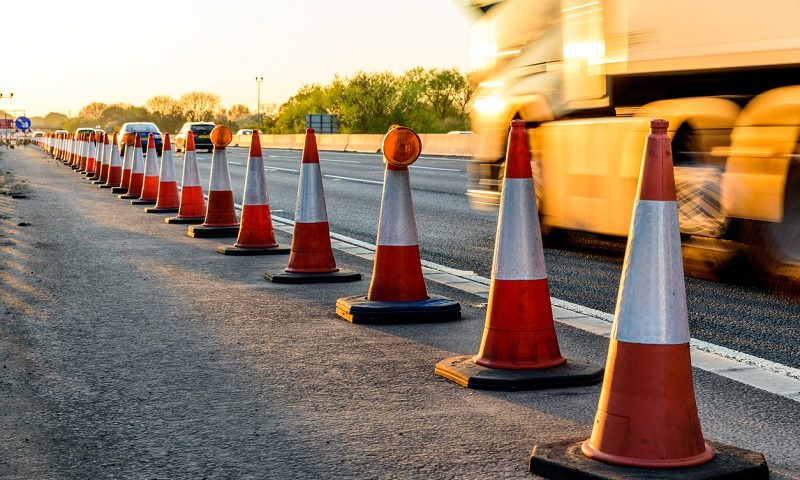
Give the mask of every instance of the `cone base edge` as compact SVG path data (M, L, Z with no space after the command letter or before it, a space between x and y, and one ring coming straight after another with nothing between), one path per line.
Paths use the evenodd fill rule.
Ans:
M338 298L336 304L336 314L351 323L376 325L391 324L406 324L448 322L461 319L461 308L458 302L442 296L430 294L427 299L407 302L392 302L368 300L365 295Z
M216 248L216 252L224 255L239 256L272 255L278 255L287 254L290 252L290 248L277 245L273 247L259 248L244 248L233 245L223 245Z
M234 238L238 237L239 230L239 226L226 226L214 227L201 224L202 225L192 226L187 229L187 233L190 237L197 238Z
M148 207L143 210L147 213L176 213L179 211L178 207Z
M189 217L183 218L175 216L177 217L169 217L164 219L164 222L168 224L202 224L204 221L204 217L193 218Z
M273 273L269 272L264 274L265 280L275 283L296 284L319 283L342 283L361 280L361 274L350 270L340 269L334 272L316 273L295 273L282 271Z
M154 200L135 199L130 202L133 205L155 205L156 201Z
M536 390L585 386L593 385L602 381L604 372L603 367L578 359L568 358L566 363L553 367L537 369L502 369L485 367L475 363L473 356L459 355L444 359L436 364L435 374L454 382L466 388L486 390L518 391L523 390Z
M767 480L769 476L769 469L763 454L720 443L705 441L713 448L715 455L713 459L703 464L691 467L667 468L643 468L612 465L588 458L582 453L581 446L586 438L582 438L533 446L529 464L529 472L547 479L580 480L588 479L595 480L651 479L710 480Z

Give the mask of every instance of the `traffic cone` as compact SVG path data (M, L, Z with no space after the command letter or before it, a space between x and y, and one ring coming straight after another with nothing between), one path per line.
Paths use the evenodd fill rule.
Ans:
M184 148L184 160L180 201L178 213L177 217L171 217L164 219L165 223L177 224L201 223L205 220L206 206L203 191L200 182L200 177L197 163L193 133L187 131L186 142Z
M456 320L460 318L460 304L447 298L427 293L422 272L418 238L413 210L408 166L417 159L421 151L421 140L414 131L405 127L393 126L383 139L382 150L386 164L372 280L367 295L339 298L336 304L336 314L353 323L408 323Z
M133 158L128 183L128 187L127 192L117 196L120 199L135 199L139 197L143 188L144 174L144 162L140 134L134 134L134 139ZM129 148L125 148L127 153Z
M226 155L226 146L232 141L232 133L228 127L218 125L211 131L211 138L214 148L212 156L208 203L205 219L202 225L190 226L187 230L187 235L196 238L212 238L235 237L239 234L239 223L236 215Z
M111 150L111 146L109 140L109 135L105 134L103 137L103 145L102 143L103 152L101 161L99 178L92 183L100 185L104 184L107 181L108 177L110 162Z
M85 163L85 151L86 143L84 139L85 134L81 134L77 136L76 148L76 152L73 165L72 166L73 170L80 170L81 166Z
M148 147L144 167L144 173L142 189L138 199L131 200L131 204L136 205L148 205L155 204L158 195L159 179L159 163L153 133L148 135Z
M95 181L99 180L100 176L101 167L103 159L104 149L103 141L105 134L101 132L96 134L96 139L97 141L95 149L95 160L91 170L87 175L88 179L94 182Z
M88 176L92 175L94 171L94 168L97 156L97 137L95 133L89 134L89 138L87 150L86 165L80 172Z
M78 173L82 174L85 173L91 149L91 141L90 134L84 134L82 142L81 154L79 164L76 169Z
M267 280L277 283L324 283L343 282L360 280L362 274L337 268L332 249L317 146L315 131L309 128L306 132L298 188L294 230L292 238L291 252L287 268L281 272L264 274Z
M479 353L474 356L454 356L441 361L435 366L435 373L468 388L509 390L554 388L594 384L602 379L603 369L580 360L566 359L561 355L555 331L540 228L538 219L525 122L521 120L513 120L509 134L505 176L499 214L492 273L485 326Z
M121 183L123 174L123 165L120 156L117 133L114 134L111 144L111 151L110 155L107 180L105 184L101 184L98 188L111 188L113 193L113 187L119 187Z
M79 142L77 134L73 134L71 143L70 148L70 153L68 157L68 161L67 164L74 169L74 165L77 163L78 159Z
M123 135L122 141L125 146L122 162L122 171L120 181L118 185L112 188L112 193L126 193L129 189L134 153L134 145L139 136L129 133Z
M569 441L534 447L529 466L533 473L550 478L653 478L697 479L728 478L766 479L770 475L762 454L713 443L714 449L704 442L698 416L692 381L689 330L670 140L667 134L668 122L664 120L651 120L651 134L647 138L631 228L624 262L602 389L591 438L582 442Z
M289 253L289 248L281 247L275 239L268 198L268 190L259 136L258 132L254 131L251 140L242 206L241 222L236 243L231 246L218 246L216 252L227 255L260 255L283 254Z
M158 182L156 203L154 207L145 208L145 213L178 213L179 201L177 183L175 177L173 155L170 142L170 134L165 132L162 149L162 157Z

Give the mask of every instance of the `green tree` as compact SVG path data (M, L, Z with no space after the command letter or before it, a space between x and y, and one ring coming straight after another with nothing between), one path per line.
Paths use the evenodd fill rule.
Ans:
M275 121L274 127L266 131L281 133L303 133L305 130L305 115L311 113L330 113L328 103L328 95L326 89L316 84L302 86L299 91L279 108Z
M63 124L67 119L68 117L62 113L54 112L49 112L44 118L44 126L52 128L61 128Z
M172 132L177 131L186 120L181 106L178 101L167 95L160 95L152 97L145 102L145 108L149 114L149 119L158 125L163 132Z
M109 106L105 104L100 102L93 102L86 105L79 111L78 116L83 119L90 121L94 121L101 118L103 111Z
M182 108L187 121L203 121L213 117L220 107L220 97L213 93L198 91L193 91L181 96L178 102Z

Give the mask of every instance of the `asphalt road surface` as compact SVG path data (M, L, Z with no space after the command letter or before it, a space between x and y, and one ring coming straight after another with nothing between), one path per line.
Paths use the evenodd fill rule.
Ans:
M688 278L686 282L691 333L693 337L800 369L800 304L780 298L755 285L738 285ZM497 212L472 211L465 196L467 159L423 156L411 168L413 196L423 258L456 269L473 271L488 278L490 274ZM320 152L331 231L374 244L382 189L383 167L380 155L331 152ZM545 251L551 294L555 297L609 313L614 312L625 244L579 236L575 241ZM293 220L300 161L299 150L264 150L271 206L276 214ZM247 149L230 147L227 154L235 199L241 202L247 159ZM205 189L207 189L211 154L203 152L197 156ZM182 155L176 155L176 170L179 179L182 166Z
M530 478L526 464L533 444L588 436L599 395L599 386L531 392L497 393L466 390L433 375L433 364L454 353L472 353L477 349L485 316L479 297L432 283L429 291L461 301L464 319L444 324L363 327L343 321L332 312L336 297L365 293L372 262L337 252L339 266L364 272L366 278L359 283L302 287L266 283L262 273L283 268L287 257L225 257L213 251L222 241L189 238L184 226L163 224L161 215L150 215L94 186L64 166L30 149L0 156L0 191L23 193L23 199L0 194L0 301L3 305L0 338L0 479L156 478ZM800 479L800 408L798 403L698 369L693 376L704 435L711 440L763 451L777 479ZM451 212L461 232L491 219L459 207L458 172L451 183L431 177L414 182L423 240L430 243L433 220L442 221ZM336 230L349 215L373 213L372 184L327 182ZM602 337L557 323L562 353L604 363L608 341ZM290 186L296 177L270 174L274 206L291 210ZM438 240L439 258L429 249L425 254L440 261L462 256L460 249L475 240L474 234L458 241ZM357 178L380 179L380 167L375 157L343 157L369 160ZM489 248L492 226L482 226L485 248ZM457 160L436 160L426 165L459 165ZM371 232L375 222L345 233ZM338 172L323 160L326 174ZM278 240L287 243L288 236L278 231ZM288 161L270 165L290 169Z

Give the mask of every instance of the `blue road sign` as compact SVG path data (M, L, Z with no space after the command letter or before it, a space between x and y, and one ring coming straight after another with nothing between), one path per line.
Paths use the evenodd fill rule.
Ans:
M31 121L28 117L21 116L16 119L15 124L18 129L25 131L29 130L31 126Z

